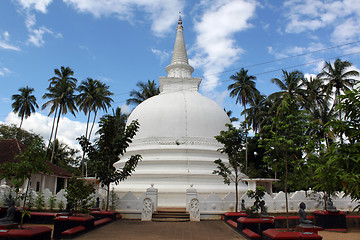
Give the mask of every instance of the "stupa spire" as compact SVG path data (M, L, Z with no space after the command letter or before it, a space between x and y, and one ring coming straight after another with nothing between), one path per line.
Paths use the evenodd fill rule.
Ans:
M188 60L186 48L183 33L183 29L181 15L179 17L177 29L177 33L174 48L172 57L171 64L167 66L165 70L168 74L168 77L187 78L191 78L191 75L194 70L192 66L189 65Z

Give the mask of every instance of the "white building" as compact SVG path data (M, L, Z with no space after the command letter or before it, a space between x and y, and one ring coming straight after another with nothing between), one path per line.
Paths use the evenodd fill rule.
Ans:
M141 123L139 130L128 148L125 156L118 162L113 165L117 168L121 168L130 155L139 154L144 158L138 165L133 175L113 188L122 196L129 191L139 195L143 193L153 184L159 190L159 207L169 206L176 207L185 207L186 191L193 184L199 195L205 197L213 192L223 196L230 192L234 192L234 186L224 184L222 177L212 174L216 167L214 160L221 158L227 162L226 156L216 151L223 145L218 143L214 137L219 134L221 130L226 130L225 123L231 123L226 113L217 103L203 96L198 92L201 78L193 78L192 74L194 70L189 64L184 40L182 23L180 18L177 28L177 32L171 64L166 67L167 77L160 77L160 94L144 101L134 109L128 119L128 123L136 119ZM239 191L243 193L247 190L247 185L239 183Z

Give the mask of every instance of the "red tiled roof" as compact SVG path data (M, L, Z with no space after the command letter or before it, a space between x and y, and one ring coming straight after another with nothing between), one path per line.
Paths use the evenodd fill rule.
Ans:
M17 139L0 139L0 164L2 164L6 162L11 162L20 161L16 159L15 160L15 156L25 149L25 146L20 143ZM54 175L61 177L71 177L72 175L70 172L52 163L48 162L47 162L50 172Z
M6 140L8 139L1 139L0 142L0 163L11 162L17 161L15 158L15 156L19 154L20 152L24 150L24 146L16 139Z

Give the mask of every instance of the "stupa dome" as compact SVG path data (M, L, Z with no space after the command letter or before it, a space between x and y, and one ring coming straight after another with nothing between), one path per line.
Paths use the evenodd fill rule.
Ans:
M144 101L134 109L128 118L128 125L134 120L138 120L140 127L127 151L120 161L113 165L117 168L122 168L125 162L131 155L138 154L142 155L142 160L137 166L133 175L114 187L115 191L125 193L129 191L141 194L152 184L159 190L159 206L185 206L186 189L193 185L199 194L207 194L216 193L225 195L234 191L234 186L230 186L223 183L223 178L212 173L216 168L214 161L219 158L227 163L227 156L216 151L223 146L213 137L219 134L221 130L227 130L225 124L230 123L230 119L222 108L212 100L203 96L198 92L201 78L192 78L193 67L189 65L184 41L181 17L177 29L177 34L171 64L166 67L167 77L160 77L160 94ZM245 192L247 188L245 184L239 183L239 192Z
M222 108L215 102L203 96L196 91L177 91L168 93L162 93L145 101L135 108L129 117L128 122L138 119L140 126L139 132L136 135L135 140L150 141L157 139L165 139L177 141L178 144L182 144L182 141L193 139L201 139L207 142L215 142L214 136L219 134L220 130L224 130L225 123L230 123L228 116Z

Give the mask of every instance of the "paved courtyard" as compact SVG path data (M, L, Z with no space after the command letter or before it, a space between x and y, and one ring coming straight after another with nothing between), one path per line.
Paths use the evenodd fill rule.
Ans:
M99 228L89 233L79 236L76 240L115 240L119 239L134 240L142 239L151 240L170 240L168 239L177 240L217 240L224 239L228 240L239 239L244 239L240 234L221 221L180 222L142 222L138 220L119 220ZM323 231L318 233L322 235L324 240L360 240L360 231L353 231L346 233L336 233Z
M227 240L244 239L241 235L221 221L211 221L189 222L142 222L138 220L119 220L99 228L89 233L82 235L75 239L80 240L116 240L120 239L133 240L143 239L150 240L195 240L212 240L225 239Z

